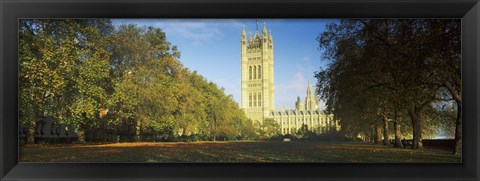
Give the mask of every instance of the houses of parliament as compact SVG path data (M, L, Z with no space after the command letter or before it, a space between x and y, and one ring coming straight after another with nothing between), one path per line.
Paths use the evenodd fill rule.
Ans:
M274 96L274 45L271 30L268 34L265 22L261 34L258 31L258 22L257 22L255 35L247 37L244 25L240 39L241 49L241 107L245 112L247 117L253 120L256 125L262 125L264 119L271 118L275 120L280 126L282 134L295 134L303 125L307 125L308 129L318 134L340 129L338 121L334 120L332 114L325 114L321 112L318 98L313 94L309 82L306 91L306 96L304 100L297 97L294 110L276 110L274 104L275 97Z

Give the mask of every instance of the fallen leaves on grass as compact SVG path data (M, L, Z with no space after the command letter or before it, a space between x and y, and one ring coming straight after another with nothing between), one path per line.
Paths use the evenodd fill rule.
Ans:
M43 146L27 145L20 148L20 158L21 162L146 162L150 163L165 162L170 163L185 162L189 163L196 162L206 163L219 162L232 162L236 163L241 162L253 163L266 162L284 162L288 163L295 162L348 163L356 163L385 162L392 163L415 162L450 163L457 163L461 162L461 157L435 151L430 151L426 150L422 151L368 144L348 143L297 142L292 142L288 143L282 142L199 142L185 143L140 142L136 143L81 144L41 145Z

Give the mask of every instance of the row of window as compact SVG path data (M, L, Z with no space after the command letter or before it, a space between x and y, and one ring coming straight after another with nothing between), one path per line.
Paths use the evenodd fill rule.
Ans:
M249 107L261 107L262 101L261 97L261 93L250 93L249 96Z
M317 133L324 133L330 131L328 127L323 127L319 128L307 128L311 131L313 131ZM282 128L282 134L290 134L295 133L301 128Z
M261 84L248 84L248 87L261 87Z
M247 53L259 53L263 50L259 48L261 47L256 46L258 47L254 47L250 45L248 46L247 47Z
M261 66L259 65L257 66L249 66L249 78L250 80L255 79L261 79Z
M309 122L313 124L326 124L331 121L331 119L325 118L320 118L322 119L306 120L291 120L290 123L292 125L296 125L297 123L300 124L307 124L307 122ZM283 120L279 122L282 124L280 125L287 125L288 123L288 121L287 120Z
M254 57L252 58L248 58L248 61L257 60L261 60L261 57Z

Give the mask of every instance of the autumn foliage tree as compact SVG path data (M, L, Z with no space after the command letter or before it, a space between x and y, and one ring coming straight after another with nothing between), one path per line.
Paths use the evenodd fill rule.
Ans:
M104 105L107 98L104 81L108 79L110 54L107 50L107 42L109 26L107 21L99 20L20 20L19 72L20 125L28 127L28 142L32 144L36 121L45 119L47 117L53 117L60 123L71 124L75 125L81 141L84 137L84 127L88 125L95 125L99 109ZM102 23L106 26L97 26Z
M28 142L33 144L36 122L51 117L56 123L74 126L80 141L98 139L91 135L103 137L115 137L122 134L122 140L170 140L180 136L199 135L206 139L214 140L219 136L225 139L241 139L254 138L253 125L231 96L225 94L223 89L196 73L189 70L182 65L180 59L180 51L169 43L166 35L161 29L152 27L139 27L135 25L121 25L115 28L108 19L70 20L58 20L38 19L38 20L20 20L19 79L20 126L28 127Z

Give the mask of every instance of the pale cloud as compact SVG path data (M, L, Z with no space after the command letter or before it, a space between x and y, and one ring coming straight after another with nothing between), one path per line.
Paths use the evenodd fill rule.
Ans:
M201 21L170 21L166 23L162 27L166 33L172 35L180 37L185 39L190 42L194 45L200 45L198 46L204 45L210 43L215 40L215 38L222 36L223 34L218 27L209 25L207 22Z
M312 61L311 60L310 56L304 56L303 59L303 61L310 62L308 61Z
M211 80L216 83L219 87L223 87L225 89L225 93L228 95L232 95L235 101L239 104L240 104L241 88L241 83L240 79L232 79L219 78Z
M292 79L290 80L281 81L277 80L275 86L275 107L277 110L284 107L287 109L295 109L295 102L299 96L301 100L305 100L308 82L310 79L310 85L313 92L312 93L316 94L316 84L315 79L311 79L308 73L313 71L313 67L304 67L297 64L297 70ZM325 104L323 101L320 101L320 106L323 111Z
M275 104L276 109L281 109L284 105L286 109L294 109L295 107L295 102L298 95L302 99L304 99L306 93L307 81L304 77L303 73L299 71L298 70L292 80L281 83L275 84L275 98L276 106Z
M232 19L114 19L113 22L118 25L121 24L136 24L139 26L149 26L158 27L162 29L169 36L173 35L174 36L183 38L188 41L193 45L200 45L211 44L215 43L215 41L220 39L219 37L225 36L225 32L220 31L225 29L234 30L240 30L245 25L242 20ZM263 27L263 21L261 21L262 25ZM271 21L276 21L274 20L268 20Z
M215 20L201 19L199 20L168 20L164 22L161 26L167 34L170 34L181 37L192 43L190 44L199 46L207 44L213 44L222 37L226 34L220 30L231 29L239 30L243 25L240 21L232 19L220 20Z
M189 42L193 45L204 45L209 43L213 43L216 38L224 35L220 29L222 24L216 23L210 20L192 20L170 19L143 19L139 20L133 19L126 19L122 20L118 20L118 22L126 24L136 24L139 26L149 26L158 27L162 29L168 36L174 36L182 38ZM238 22L232 21L230 21L234 24L230 25L236 27Z

